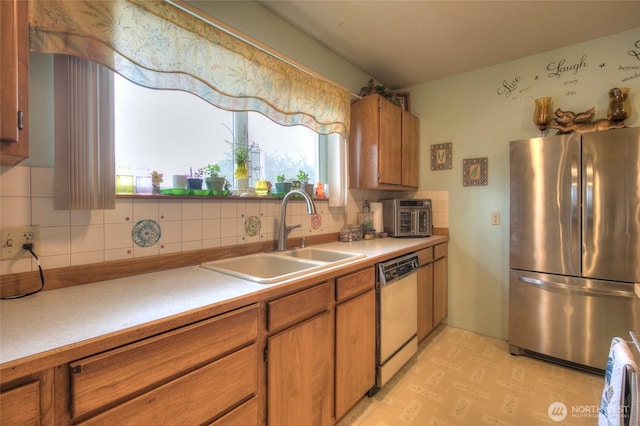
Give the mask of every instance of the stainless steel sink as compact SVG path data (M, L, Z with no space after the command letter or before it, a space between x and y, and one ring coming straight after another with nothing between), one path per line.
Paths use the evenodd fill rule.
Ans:
M365 257L365 254L343 252L323 249L310 248L312 247L279 252L263 253L213 261L203 263L200 267L262 284L270 284L275 283L345 263L357 259Z

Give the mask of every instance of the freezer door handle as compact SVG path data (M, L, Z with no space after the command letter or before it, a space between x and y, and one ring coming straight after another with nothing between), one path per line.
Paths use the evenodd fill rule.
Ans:
M543 288L561 290L573 293L595 296L604 296L627 297L633 298L635 296L633 291L616 290L609 290L577 286L568 284L537 279L523 276L519 276L517 280L529 284L533 284Z

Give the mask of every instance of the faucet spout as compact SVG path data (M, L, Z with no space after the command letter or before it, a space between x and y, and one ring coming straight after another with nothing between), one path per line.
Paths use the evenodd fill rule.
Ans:
M288 235L292 229L299 227L301 225L289 226L291 227L286 226L286 209L289 199L296 194L300 195L305 199L307 206L307 211L309 215L316 214L316 208L314 203L310 196L305 192L301 190L294 190L287 193L282 200L278 240L278 251L282 251L286 249L286 244Z

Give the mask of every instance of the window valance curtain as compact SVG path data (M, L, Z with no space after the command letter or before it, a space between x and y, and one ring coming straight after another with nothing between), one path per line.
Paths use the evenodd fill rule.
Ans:
M321 134L337 133L348 138L350 111L350 94L348 90L266 52L163 0L29 1L31 51L47 53L60 53L79 57L107 66L135 83L152 88L186 90L223 109L237 111L257 111L284 125L304 125Z

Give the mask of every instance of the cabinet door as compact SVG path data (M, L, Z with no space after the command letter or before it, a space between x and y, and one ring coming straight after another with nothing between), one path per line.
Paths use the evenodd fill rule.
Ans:
M36 381L0 393L0 416L2 420L2 424L11 425L40 425L40 383Z
M419 268L417 277L418 285L417 289L418 317L418 324L417 331L418 341L423 340L433 329L433 299L434 295L433 276L433 264L429 263Z
M434 261L433 284L434 288L433 293L433 325L434 327L441 323L444 318L448 315L448 284L447 257Z
M336 353L335 376L336 380L335 393L335 410L336 420L345 415L375 384L375 291L371 290L336 307Z
M402 113L402 185L410 187L419 187L419 120L414 116L403 110Z
M29 43L28 20L28 2L23 0L0 1L0 55L3 63L0 75L0 159L1 164L12 165L21 161L28 156L28 130L27 119L28 97L28 73Z
M328 311L313 318L273 336L268 339L267 393L268 405L268 422L269 426L286 425L310 425L319 426L332 425L333 366L333 333L331 312Z
M381 99L379 103L380 122L378 154L379 164L379 184L387 184L398 185L402 184L402 144L401 140L402 128L402 109L387 101Z

